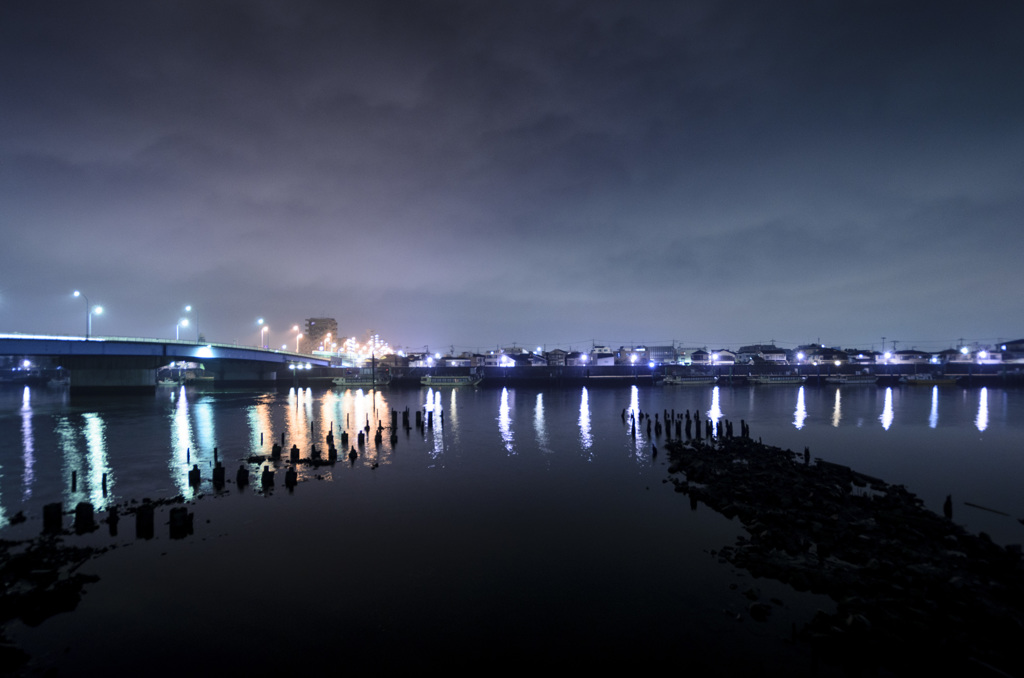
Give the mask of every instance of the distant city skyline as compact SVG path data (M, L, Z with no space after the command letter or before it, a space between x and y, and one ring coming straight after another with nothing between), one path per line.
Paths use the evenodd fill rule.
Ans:
M514 344L577 347L591 344L671 343L722 348L765 342L880 347L882 339L936 351L962 340L990 344L1023 337L1024 168L1023 5L1018 3L888 2L552 2L396 0L388 3L183 1L167 4L57 1L7 7L0 28L0 332L75 334L88 332L87 304L104 308L91 319L94 335L207 338L215 342L295 346L292 328L310 317L332 316L346 337L376 332L393 346L476 349Z
M394 344L379 335L362 336L347 334L339 330L333 341L335 352L344 352L346 343L363 344L369 340L396 352L411 353L438 353L448 355L498 352L517 349L529 352L546 352L558 349L577 352L589 351L596 347L616 350L624 348L671 346L678 349L715 351L720 350L736 351L745 347L761 345L787 350L810 346L843 350L887 351L916 350L934 353L951 349L1000 349L1003 344L1022 341L1024 337L971 338L966 336L947 340L935 339L914 341L879 337L879 343L846 341L826 342L816 338L806 341L783 342L772 339L726 343L714 343L673 339L652 341L625 341L594 339L563 343L539 342L499 342L491 346L472 346L454 343L438 344ZM134 338L149 340L172 339L192 344L200 339L204 343L264 347L274 350L307 353L325 349L319 344L314 347L307 336L293 326L284 334L289 338L282 342L274 340L268 325L258 325L250 341L224 340L202 334L198 337L177 336L171 337L146 337L134 335L110 335L94 332L93 339ZM0 336L50 336L44 333L8 333L0 332ZM84 336L84 333L53 333L52 336ZM268 327L268 335L262 334L261 327ZM318 320L332 320L321 316Z

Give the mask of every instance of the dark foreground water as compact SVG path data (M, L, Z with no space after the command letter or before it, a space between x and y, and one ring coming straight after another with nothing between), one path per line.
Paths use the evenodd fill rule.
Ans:
M706 416L748 421L754 438L811 454L908 487L938 512L947 493L954 496L956 521L1005 543L1021 542L1024 512L1024 392L987 389L907 387L701 387L637 388L623 387L560 390L482 388L450 391L394 390L375 393L298 390L279 393L200 393L185 389L160 390L155 398L68 401L65 394L44 389L0 391L0 539L39 534L44 503L107 505L185 495L195 518L194 534L182 540L169 539L166 508L158 510L156 539L135 540L133 518L122 519L117 537L102 529L64 541L113 548L81 568L100 577L74 612L55 616L34 628L12 623L6 634L33 655L32 671L56 666L63 674L202 673L239 670L258 675L287 671L336 672L362 668L664 668L664 662L697 673L828 674L804 646L790 642L791 630L834 602L737 571L712 555L743 532L741 527L671 491L664 463L642 425L634 439L621 411L699 410ZM396 444L367 442L354 464L299 468L300 483L291 493L282 488L285 464L277 466L277 488L268 496L253 486L216 493L209 482L215 447L230 479L249 456L266 453L281 434L306 457L331 429L356 444L356 430L406 408L434 413L433 429L400 431ZM774 608L767 622L755 622L746 611L754 598ZM197 496L186 484L190 464L198 464L204 477ZM7 524L20 510L30 519L19 525Z

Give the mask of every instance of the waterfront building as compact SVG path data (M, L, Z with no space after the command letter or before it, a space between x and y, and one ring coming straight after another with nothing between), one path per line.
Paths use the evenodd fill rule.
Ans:
M569 354L568 352L562 349L556 349L544 353L549 366L566 366L566 359Z
M737 353L737 363L748 364L763 361L768 363L779 364L783 365L788 363L786 351L777 347L773 344L754 344L740 347Z
M711 352L711 364L716 365L735 365L737 361L737 357L735 353L726 349L720 349Z
M586 366L589 362L589 355L585 352L572 351L566 354L565 361L565 366Z
M674 345L666 346L647 346L647 354L648 360L657 364L674 364L677 359L676 349Z
M865 365L873 365L879 362L880 353L870 350L861 350L849 348L845 350L847 357L847 362L852 365L864 366Z
M720 349L709 351L705 349L699 349L694 351L690 355L690 364L703 366L714 365L732 365L736 364L737 358L737 354L726 349Z
M847 364L849 360L849 356L846 352L836 348L820 347L809 352L806 357L806 361L812 364Z
M1010 363L1020 363L1024 362L1024 339L1021 339L1000 344L1000 348L1003 353L1003 362Z
M892 353L889 359L890 363L901 364L926 364L930 362L932 357L931 353L914 349L908 349L906 350L899 350Z
M318 349L323 345L328 335L336 342L338 338L338 328L337 321L333 318L321 317L319 318L306 318L305 323L303 345L314 349ZM324 346L324 350L330 351L330 346Z
M378 360L378 364L383 367L394 368L409 367L409 358L397 353L392 353L385 356Z

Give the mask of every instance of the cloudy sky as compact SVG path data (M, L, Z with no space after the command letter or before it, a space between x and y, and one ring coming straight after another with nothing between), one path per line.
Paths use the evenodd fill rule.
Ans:
M185 303L195 306L202 333L211 341L257 344L256 318L267 318L273 344L294 343L290 327L312 316L334 316L344 334L361 336L371 329L397 347L482 350L500 345L582 347L589 344L676 343L717 348L773 340L785 347L807 342L879 348L882 336L905 347L944 348L959 340L990 342L1024 337L1024 79L1024 5L1014 2L505 2L133 1L6 3L0 24L0 331L81 334L86 304L70 295L77 288L106 311L94 320L94 334L172 338Z

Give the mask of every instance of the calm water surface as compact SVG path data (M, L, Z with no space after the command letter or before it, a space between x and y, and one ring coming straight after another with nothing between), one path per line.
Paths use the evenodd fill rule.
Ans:
M17 628L11 633L45 666L115 673L136 670L144 659L159 673L190 653L211 669L233 669L239 652L260 654L263 669L349 665L487 664L497 657L528 667L546 656L577 667L582 659L642 666L684 654L710 666L800 665L808 658L778 640L829 600L745 576L718 562L710 553L733 542L743 528L671 491L664 464L643 426L634 440L621 412L699 409L706 417L748 421L754 438L814 455L908 487L938 511L947 493L955 496L957 521L1006 543L1022 541L1024 511L1024 394L1016 390L909 387L622 387L561 389L491 388L460 390L317 391L301 389L270 393L201 393L186 389L162 389L152 398L69 401L61 391L30 389L0 391L0 537L39 533L42 505L59 500L68 508L84 500L101 507L142 498L193 497L186 471L195 463L204 472L193 537L171 542L163 525L153 541L135 541L132 521L123 520L119 537L102 531L68 540L117 547L86 566L101 576L76 612L52 618L37 629ZM331 429L339 443L343 430L361 453L355 464L299 468L300 485L291 494L281 487L285 465L277 467L278 488L271 496L230 486L218 495L209 484L215 447L229 474L282 438L307 458ZM399 432L397 443L373 444L372 429L404 409L433 416L433 428ZM744 615L748 589L782 601L768 624L757 624ZM356 436L369 422L368 442L359 449ZM19 510L31 519L22 525L7 525Z

